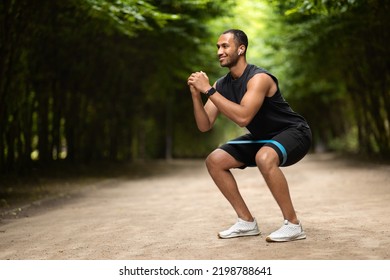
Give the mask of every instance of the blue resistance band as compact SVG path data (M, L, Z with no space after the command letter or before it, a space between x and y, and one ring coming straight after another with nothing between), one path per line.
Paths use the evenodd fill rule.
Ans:
M282 154L283 158L281 166L284 165L287 160L287 153L283 145L282 145L278 142L274 140L231 140L233 141L228 141L227 144L248 144L265 143L269 143L273 144L278 147Z

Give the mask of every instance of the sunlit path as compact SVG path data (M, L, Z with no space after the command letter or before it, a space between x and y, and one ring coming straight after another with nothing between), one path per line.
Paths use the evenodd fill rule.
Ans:
M281 223L280 213L257 169L235 170L241 190L259 223L262 236L227 240L218 239L216 233L236 220L234 214L209 177L202 161L174 161L168 164L172 171L149 178L130 180L116 179L103 186L92 188L56 207L19 219L3 220L0 225L0 259L201 259L390 259L390 217L385 214L390 212L390 166L348 162L331 155L310 155L295 166L284 169L289 180L292 195L308 236L306 240L280 244L269 244L264 241L265 236Z

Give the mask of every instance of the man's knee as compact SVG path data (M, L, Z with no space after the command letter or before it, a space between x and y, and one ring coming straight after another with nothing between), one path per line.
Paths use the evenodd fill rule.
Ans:
M225 151L221 149L217 149L208 155L208 156L205 161L207 167L209 171L218 169L223 170L228 170L232 168L236 168L242 165L243 164L239 162L228 153Z
M215 150L209 154L206 159L205 162L206 165L209 170L216 167L216 166L220 166L220 162L223 160L222 157L221 153L217 150Z
M275 150L269 147L262 147L256 155L256 164L263 175L268 174L274 167L278 167L279 163L279 157Z

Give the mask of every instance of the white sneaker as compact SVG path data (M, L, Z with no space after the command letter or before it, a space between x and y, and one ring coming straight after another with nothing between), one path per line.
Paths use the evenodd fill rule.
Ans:
M271 242L282 242L298 240L307 238L300 222L298 225L291 223L287 220L285 220L283 226L279 229L268 236L266 237L266 241Z
M237 237L250 236L258 235L261 233L260 232L257 225L256 219L255 218L253 222L248 222L238 218L238 220L233 226L226 230L218 233L218 237L224 239Z

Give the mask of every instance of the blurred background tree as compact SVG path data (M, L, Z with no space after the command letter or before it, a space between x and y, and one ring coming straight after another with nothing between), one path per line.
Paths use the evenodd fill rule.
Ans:
M222 117L212 131L204 134L197 131L193 116L186 80L190 72L202 70L208 73L212 83L227 71L218 65L215 44L220 33L229 28L244 29L249 37L248 61L268 69L279 78L283 93L294 109L304 115L312 126L316 149L339 150L385 157L390 156L389 29L389 2L382 0L342 0L338 1L298 0L281 1L143 0L77 0L62 1L40 0L2 0L0 7L0 173L28 170L34 165L49 166L54 162L83 163L105 161L126 161L139 159L204 157L217 145L240 133L240 129Z
M267 36L267 42L273 46L271 55L275 53L279 54L273 63L281 74L283 87L287 88L286 96L296 109L307 117L313 129L317 149L327 149L354 152L371 156L377 156L388 159L390 155L390 95L389 86L390 72L389 37L390 23L388 16L390 2L380 0L347 0L343 1L325 0L293 0L289 1L271 1L275 12L274 20L278 25L270 25L270 32L275 36Z

